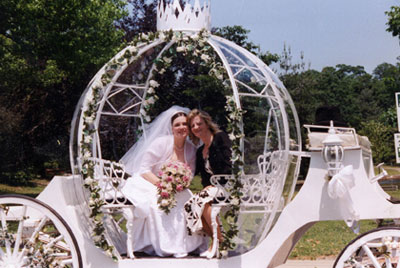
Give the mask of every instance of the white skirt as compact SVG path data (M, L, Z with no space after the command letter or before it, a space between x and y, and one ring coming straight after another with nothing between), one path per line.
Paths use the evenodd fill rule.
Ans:
M134 248L135 251L144 252L151 255L166 256L170 256L174 254L198 253L207 249L207 240L204 236L196 234L189 236L185 218L184 205L192 196L191 191L187 189L176 194L176 206L167 214L163 211L159 209L157 202L158 197L157 188L139 175L135 175L128 179L122 190L124 194L132 203L135 207L134 212L135 219L133 224Z

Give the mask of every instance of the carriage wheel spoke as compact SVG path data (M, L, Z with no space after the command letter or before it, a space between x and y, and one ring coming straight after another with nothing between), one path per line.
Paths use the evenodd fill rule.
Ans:
M367 245L363 245L362 248L363 248L367 255L371 260L375 268L382 268L378 262L376 258L373 254L369 247Z
M61 241L64 237L63 235L59 235L59 236L48 241L48 243L45 247L45 252L46 252L51 248L54 246L57 247L57 243Z
M0 209L1 219L2 228L3 236L6 232L7 234L8 229L7 224L5 212L3 208ZM5 238L5 247L7 256L11 256L11 247L9 239Z
M36 227L29 240L25 245L23 249L19 254L18 259L21 261L27 250L27 246L31 246L34 243L39 232L43 227L46 223L48 219L46 216L44 216L37 227ZM30 250L32 251L32 247Z
M389 257L385 257L385 261L386 265L387 268L393 268L392 265L390 255Z
M26 215L27 208L24 204L23 209L22 216L20 221L19 222L18 230L13 253L13 257L16 257L19 250L19 249L21 242L23 229L25 217Z
M5 254L2 248L0 246L0 257L3 258L5 257Z

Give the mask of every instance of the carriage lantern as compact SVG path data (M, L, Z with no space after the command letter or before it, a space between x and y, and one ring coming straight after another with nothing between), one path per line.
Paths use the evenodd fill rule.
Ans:
M328 132L328 136L322 141L323 145L322 156L324 160L328 166L328 173L331 177L338 173L341 168L344 155L344 150L342 144L343 142L337 134L335 130L333 125L333 121L330 122L330 127Z

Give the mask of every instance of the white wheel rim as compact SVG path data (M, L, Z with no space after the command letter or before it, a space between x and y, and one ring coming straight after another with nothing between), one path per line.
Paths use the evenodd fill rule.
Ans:
M353 240L344 250L339 257L334 268L368 268L372 267L377 268L384 268L382 267L391 268L400 267L400 229L392 228L385 228L372 231Z
M24 196L0 196L0 267L14 268L21 267L47 267L51 265L54 267L81 267L81 261L76 242L69 228L60 216L50 208L38 201Z

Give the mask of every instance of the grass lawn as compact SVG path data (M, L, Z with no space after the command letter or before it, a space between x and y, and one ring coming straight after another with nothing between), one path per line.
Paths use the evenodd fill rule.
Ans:
M0 183L0 195L5 194L20 194L35 197L44 189L49 182L48 180L40 179L34 179L36 180L32 180L32 185L30 186L12 186Z
M357 236L347 227L343 221L330 221L328 222L318 222L302 237L292 252L290 256L291 259L313 259L329 257L330 258L335 258L346 245L349 242ZM26 195L34 197L38 195L45 187L49 181L47 180L33 180L33 187L9 186L4 184L0 184L0 194L14 193ZM377 224L372 220L360 221L360 233L376 228ZM201 181L199 177L195 177L190 188L193 192L197 192L202 189ZM399 174L400 172L394 168L386 167L387 170L390 175ZM400 198L400 190L388 193L395 197Z

